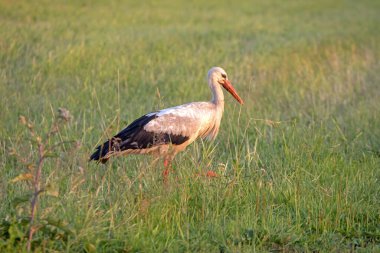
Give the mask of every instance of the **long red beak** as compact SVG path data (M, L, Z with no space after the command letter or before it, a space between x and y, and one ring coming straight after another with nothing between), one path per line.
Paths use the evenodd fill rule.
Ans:
M237 93L235 89L230 82L229 82L226 78L222 84L225 89L241 104L244 104L243 100L240 97Z

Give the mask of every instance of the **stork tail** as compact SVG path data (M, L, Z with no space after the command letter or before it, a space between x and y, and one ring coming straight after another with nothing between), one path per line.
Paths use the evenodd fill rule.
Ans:
M89 160L90 161L92 160L100 162L104 164L108 161L109 158L105 158L110 149L109 148L110 141L108 141L104 143L104 144L97 147L96 150L91 156Z

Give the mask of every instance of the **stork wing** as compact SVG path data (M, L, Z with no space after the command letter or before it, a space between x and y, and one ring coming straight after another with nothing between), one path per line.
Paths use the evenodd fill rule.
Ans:
M189 138L199 133L205 125L206 125L211 121L212 117L212 111L211 104L207 102L196 102L183 105L162 110L154 113L157 117L153 120L149 122L144 126L144 130L155 133L164 133L179 136L185 136Z
M196 103L192 103L166 109L160 111L147 114L137 119L119 133L103 144L97 147L95 152L90 158L90 160L98 160L102 162L106 162L109 156L115 153L131 149L145 149L160 145L171 143L175 145L179 145L190 139L193 135L198 133L206 119L209 118L210 110L208 110L209 104L205 102L200 102Z

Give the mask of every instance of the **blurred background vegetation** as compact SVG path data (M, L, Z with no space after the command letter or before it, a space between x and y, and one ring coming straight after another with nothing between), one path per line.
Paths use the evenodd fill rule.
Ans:
M0 1L0 201L0 250L17 251L26 248L28 226L30 181L26 180L11 181L25 171L25 166L15 154L25 158L32 164L37 162L36 140L18 120L21 114L31 121L36 132L43 138L48 133L60 107L67 108L73 116L48 143L75 141L58 147L44 165L42 183L52 194L41 194L37 218L38 229L33 239L33 251L138 252L244 252L276 250L288 252L301 251L377 251L380 246L379 182L380 148L380 41L380 3L376 1L169 1ZM130 157L115 159L106 166L87 163L88 156L97 144L143 114L154 110L192 101L209 100L210 92L206 84L206 73L211 66L222 66L246 104L241 107L228 95L220 135L215 143L196 142L177 158L172 185L169 189L162 186L160 168L152 167L148 157ZM194 176L207 170L214 170L221 176L212 181Z

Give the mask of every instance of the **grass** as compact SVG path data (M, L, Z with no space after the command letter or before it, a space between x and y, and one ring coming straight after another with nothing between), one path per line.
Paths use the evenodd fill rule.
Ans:
M119 1L86 3L82 1L1 1L0 6L0 199L0 251L26 251L29 204L19 199L30 190L27 182L10 183L23 169L23 165L8 152L12 149L36 162L37 152L27 130L17 121L21 114L34 122L35 130L42 135L48 132L58 107L66 107L74 117L71 122L63 126L54 140L76 140L78 145L65 145L55 150L58 157L46 160L43 170L43 184L54 189L54 196L41 195L37 217L41 228L34 234L33 249L38 252L250 252L259 251L307 252L346 251L375 252L380 250L380 89L380 63L379 3L375 1L244 1L232 4L225 1L150 1ZM170 188L163 187L161 175L162 165L152 166L150 157L136 156L114 159L105 166L86 162L95 145L146 112L191 101L201 101L211 98L205 79L207 69L216 65L224 67L245 103L241 108L228 94L220 135L214 143L196 142L176 158ZM219 174L219 178L207 179L195 175L212 169Z

